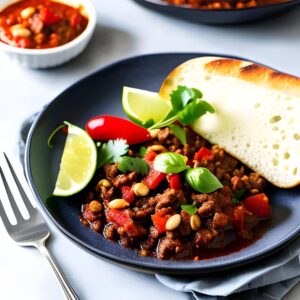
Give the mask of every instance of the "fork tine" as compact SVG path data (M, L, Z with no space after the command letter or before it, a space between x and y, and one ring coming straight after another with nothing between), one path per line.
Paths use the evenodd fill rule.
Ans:
M13 226L10 222L8 218L4 208L1 199L0 201L0 216L4 225L5 226L7 231L10 232L10 230Z
M6 179L6 178L1 167L0 168L0 174L2 178L2 181L4 185L7 196L14 214L16 219L17 223L24 220L23 216L21 214L14 197Z
M3 154L12 176L18 188L24 203L28 211L29 215L32 215L34 212L35 214L35 209L32 205L25 191L23 186L17 176L6 154L3 151Z

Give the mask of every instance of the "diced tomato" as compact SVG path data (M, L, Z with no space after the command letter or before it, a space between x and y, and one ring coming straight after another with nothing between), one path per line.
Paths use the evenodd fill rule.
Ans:
M159 212L151 216L151 220L152 218L153 223L156 228L158 232L158 234L164 233L166 230L166 224L170 216L168 215L162 216Z
M80 14L78 13L74 14L72 14L70 18L70 23L73 28L76 28L80 23L82 18Z
M166 178L166 174L165 174L153 169L154 168L150 168L150 170L148 174L143 181L150 189L154 189Z
M201 147L199 151L194 155L194 160L200 161L203 160L212 160L214 159L214 155L211 150L208 149L204 147Z
M246 209L254 214L259 217L264 218L269 218L271 214L271 210L268 197L263 193L262 193L247 197L243 202Z
M132 204L134 202L135 196L133 189L129 186L122 186L121 189L122 194L122 198L130 204Z
M39 18L43 21L46 26L49 26L56 23L61 20L61 17L53 13L50 9L46 7L42 7L40 10L39 14Z
M19 38L17 39L16 40L17 46L21 48L30 48L32 45L32 43L30 39L28 38Z
M151 150L147 150L146 154L145 152L144 160L151 166L153 164L154 160L157 155L156 152L155 152Z
M178 190L182 189L182 185L181 183L179 174L174 174L172 175L171 175L167 177L169 182L170 188L177 190Z
M241 231L244 227L245 217L245 210L243 206L241 204L240 206L236 206L233 208L232 217L232 224L237 231Z
M128 235L132 236L136 236L139 234L139 230L137 226L134 222L129 215L129 211L127 210L110 209L106 209L106 218L108 223L111 222L115 223L118 226L123 227L126 231Z

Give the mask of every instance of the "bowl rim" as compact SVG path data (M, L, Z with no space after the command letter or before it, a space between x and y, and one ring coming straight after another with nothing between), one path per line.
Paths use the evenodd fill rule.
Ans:
M7 52L11 52L25 55L34 56L40 56L44 55L60 53L61 52L68 51L72 48L77 46L87 39L94 30L96 26L96 10L94 6L90 0L80 0L80 4L85 8L87 15L88 20L88 24L84 31L78 36L74 39L67 43L56 47L51 48L39 49L21 48L9 45L1 41L0 42L0 50L3 50ZM11 0L7 0L8 5L18 2L23 1L21 0L13 1ZM55 2L60 2L59 0Z

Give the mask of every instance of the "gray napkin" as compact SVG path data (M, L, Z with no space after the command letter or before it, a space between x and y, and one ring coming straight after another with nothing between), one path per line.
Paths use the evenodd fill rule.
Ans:
M156 274L156 278L163 284L168 287L177 291L191 293L191 298L199 300L236 300L240 299L247 300L281 300L300 280L300 263L299 259L300 251L300 236L277 253L267 258L238 269L206 275L184 276L172 276ZM30 128L37 115L37 113L23 122L20 129L20 137L19 144L20 158L23 163L25 142Z

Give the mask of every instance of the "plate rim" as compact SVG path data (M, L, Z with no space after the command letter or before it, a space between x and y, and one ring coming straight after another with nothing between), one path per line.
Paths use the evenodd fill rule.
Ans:
M131 56L105 65L80 79L66 88L57 95L46 105L43 108L37 116L30 128L27 138L25 147L24 160L25 174L31 191L43 213L61 233L78 246L88 252L118 265L145 272L151 272L179 274L185 274L188 272L191 274L203 274L228 269L236 268L246 264L249 264L277 252L290 242L300 234L300 223L287 235L274 245L259 250L246 257L241 257L237 258L233 261L221 262L218 261L217 265L211 265L202 267L191 260L185 261L180 265L176 264L176 261L168 266L158 265L153 266L153 263L138 261L128 262L128 257L118 257L102 251L86 243L77 237L68 230L64 228L50 212L43 200L39 194L31 172L30 159L30 151L33 134L40 120L50 106L55 105L56 102L61 101L61 96L68 92L78 85L99 73L101 73L120 65L145 58L150 58L154 56L178 56L183 55L200 56L219 56L227 58L246 60L252 62L256 61L233 55L213 53L193 52L160 52L147 54Z

